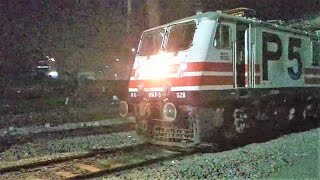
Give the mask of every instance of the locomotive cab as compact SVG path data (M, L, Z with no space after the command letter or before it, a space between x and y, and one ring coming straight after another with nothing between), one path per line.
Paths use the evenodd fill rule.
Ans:
M294 116L299 112L289 96L298 94L307 99L317 99L310 109L308 102L300 114L306 113L307 109L309 114L314 117L318 116L319 99L319 80L320 68L317 64L318 61L308 55L313 53L315 58L318 51L316 47L312 49L310 37L314 38L313 48L318 43L319 37L299 31L275 26L252 19L232 16L217 12L207 12L147 30L142 34L129 83L129 103L123 102L122 106L124 110L121 114L126 115L128 110L128 104L132 107L137 123L137 131L153 143L178 146L193 146L202 142L223 142L227 139L231 139L247 133L250 129L260 126L267 127L266 122L273 118L280 121L274 124L283 124L279 119L284 118L287 124L293 119L288 117ZM281 107L266 110L265 107L277 106ZM291 102L288 107L283 102ZM313 75L307 75L303 72L309 72Z

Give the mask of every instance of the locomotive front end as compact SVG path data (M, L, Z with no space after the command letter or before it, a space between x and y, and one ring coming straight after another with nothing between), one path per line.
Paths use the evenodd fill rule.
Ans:
M188 96L186 89L188 85L196 84L198 80L182 76L183 72L188 68L186 62L190 57L197 24L195 20L190 20L185 22L164 26L145 31L142 35L130 80L129 87L129 93L130 101L132 105L137 124L137 132L144 137L156 144L182 146L192 146L198 142L196 124L192 117L192 108L188 105L195 100Z

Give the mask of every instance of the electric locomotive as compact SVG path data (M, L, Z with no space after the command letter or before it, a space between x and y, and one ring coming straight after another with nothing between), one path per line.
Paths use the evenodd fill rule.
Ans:
M320 107L320 37L315 33L294 29L265 22L252 18L238 17L220 12L205 12L144 31L142 35L129 82L129 100L120 102L120 115L125 116L131 108L136 119L137 127L137 132L156 144L190 147L205 142L217 142L236 141L244 137L262 137L269 133L280 132L310 123L315 125L320 117L319 111Z

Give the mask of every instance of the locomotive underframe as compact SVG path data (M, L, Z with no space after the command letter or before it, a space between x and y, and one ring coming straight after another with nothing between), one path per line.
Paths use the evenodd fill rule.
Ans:
M174 91L161 98L148 98L145 92L132 101L138 126L137 127L138 133L142 135L151 142L156 144L186 147L193 146L203 143L217 143L224 144L228 143L235 144L239 144L256 141L288 132L293 130L317 126L320 115L320 89L316 88L296 88L292 89L288 88L274 89L248 89L187 92L187 99L178 99L173 97ZM163 119L162 112L162 107L165 102L173 102L177 107L178 115L175 121L169 122Z

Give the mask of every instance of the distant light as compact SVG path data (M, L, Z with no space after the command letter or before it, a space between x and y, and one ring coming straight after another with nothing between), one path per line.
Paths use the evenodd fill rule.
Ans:
M119 61L118 57L116 60L117 61Z
M107 68L109 68L108 64L106 67Z
M50 58L50 60L54 62L56 60L54 58Z
M58 78L58 72L56 71L50 71L48 74L48 76L55 79Z
M48 69L50 67L48 66L37 66L38 69Z
M136 52L136 49L134 48L131 49L132 52Z

